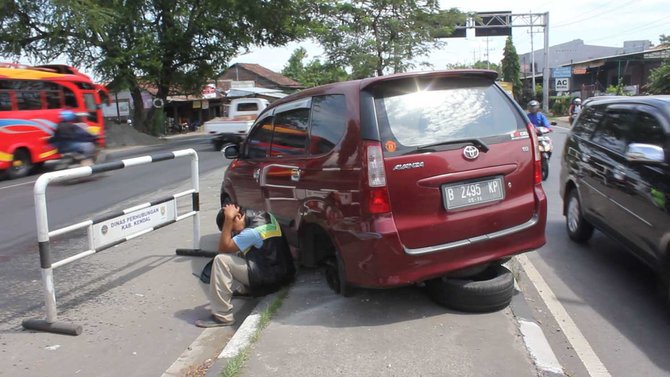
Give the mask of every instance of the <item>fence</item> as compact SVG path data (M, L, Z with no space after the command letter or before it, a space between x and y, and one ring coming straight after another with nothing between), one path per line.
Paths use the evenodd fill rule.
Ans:
M34 186L34 195L41 271L46 309L46 319L27 319L22 322L23 328L72 335L80 335L83 326L57 321L57 314L53 270L80 259L189 217L193 217L193 249L198 251L200 238L198 155L194 149L177 150L90 166L47 173L40 176ZM50 231L47 214L46 189L50 183L85 177L105 172L158 162L187 156L191 156L191 189L154 201L138 205L113 213ZM70 257L52 263L49 238L80 230L87 229L88 249ZM192 196L192 208L190 212L178 215L177 198Z

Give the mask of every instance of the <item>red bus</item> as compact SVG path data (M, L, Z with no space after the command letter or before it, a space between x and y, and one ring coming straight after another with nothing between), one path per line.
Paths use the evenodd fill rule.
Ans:
M31 67L11 64L0 64L0 176L4 175L11 179L25 176L32 170L39 167L46 161L60 158L56 148L46 141L53 135L61 110L68 109L78 113L86 113L85 122L89 132L99 136L100 147L104 146L104 125L101 104L108 99L108 92L103 86L94 84L88 76L71 67L60 65L47 65Z

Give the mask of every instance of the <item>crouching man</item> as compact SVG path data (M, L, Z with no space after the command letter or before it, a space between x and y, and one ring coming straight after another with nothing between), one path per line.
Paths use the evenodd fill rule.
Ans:
M232 297L236 295L258 295L270 293L291 282L295 274L293 259L288 245L274 216L267 212L242 209L235 204L226 204L217 217L217 223L221 232L218 249L219 253L215 258L212 265L209 296L212 315L210 319L195 321L198 327L210 327L229 326L234 324Z

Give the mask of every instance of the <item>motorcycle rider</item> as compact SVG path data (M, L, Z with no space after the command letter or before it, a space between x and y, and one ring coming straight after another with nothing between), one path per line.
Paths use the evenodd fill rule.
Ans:
M75 123L78 119L77 115L71 110L62 110L59 115L59 122L56 127L54 134L48 141L56 147L61 155L69 153L75 154L75 160L81 160L81 165L91 165L97 153L96 143L97 137L91 134L79 125Z
M540 106L539 102L535 100L531 100L527 105L528 112L527 115L529 119L535 128L543 126L544 127L551 128L550 123L544 114L539 111Z
M539 149L541 153L542 179L543 181L547 179L549 172L549 167L548 160L550 159L552 152L552 146L551 139L546 134L552 131L550 123L546 117L539 110L540 105L538 101L533 100L528 103L528 117L533 125L538 136Z
M578 97L574 99L569 108L569 122L571 125L577 116L578 116L582 109L581 101L582 100Z

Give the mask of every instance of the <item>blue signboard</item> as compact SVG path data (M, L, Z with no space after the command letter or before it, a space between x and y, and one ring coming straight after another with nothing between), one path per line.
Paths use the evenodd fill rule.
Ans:
M571 69L571 67L560 67L556 68L552 68L552 76L555 78L570 78L572 74Z

